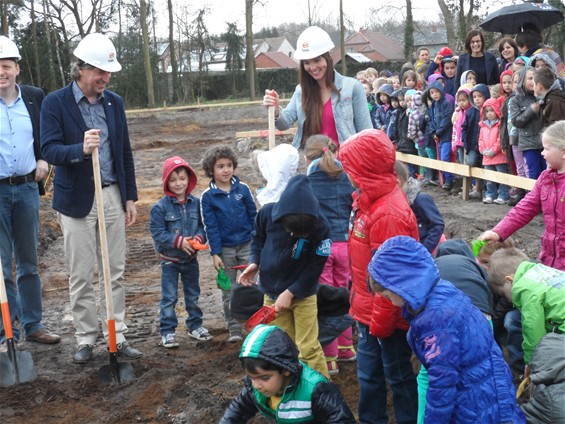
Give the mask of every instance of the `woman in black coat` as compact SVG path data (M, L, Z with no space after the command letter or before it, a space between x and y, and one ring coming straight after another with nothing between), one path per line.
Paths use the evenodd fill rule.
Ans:
M456 90L459 88L461 75L468 70L473 70L477 76L477 83L482 83L490 86L499 83L499 67L495 56L485 50L485 42L483 34L478 30L470 30L466 36L464 48L466 52L459 57L457 65Z

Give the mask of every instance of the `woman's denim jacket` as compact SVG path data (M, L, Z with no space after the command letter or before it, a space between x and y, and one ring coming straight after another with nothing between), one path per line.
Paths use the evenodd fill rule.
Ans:
M355 79L348 77L344 77L335 70L335 75L334 82L340 93L339 102L337 93L331 92L332 109L340 145L350 137L364 129L369 129L373 128L363 86ZM281 109L276 124L276 128L280 130L286 130L298 120L298 125L297 132L293 141L293 146L299 149L303 135L303 127L306 117L302 107L302 90L298 84L287 108Z

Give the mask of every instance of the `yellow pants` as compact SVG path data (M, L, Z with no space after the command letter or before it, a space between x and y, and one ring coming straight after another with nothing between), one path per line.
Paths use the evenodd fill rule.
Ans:
M269 324L278 326L284 330L295 342L299 350L299 359L329 379L330 378L324 354L318 339L317 302L317 296L313 295L302 299L293 299L289 310L281 314L277 314L275 319ZM264 304L270 306L276 303L267 296L264 296Z

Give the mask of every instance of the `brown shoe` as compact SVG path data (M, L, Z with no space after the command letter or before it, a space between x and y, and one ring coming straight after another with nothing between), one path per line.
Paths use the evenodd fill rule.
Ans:
M55 344L60 342L61 338L60 336L52 333L46 328L41 328L41 329L33 333L26 336L26 340L29 341L41 343L46 344Z

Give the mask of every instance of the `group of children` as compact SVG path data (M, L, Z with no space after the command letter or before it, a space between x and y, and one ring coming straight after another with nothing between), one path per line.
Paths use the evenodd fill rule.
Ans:
M489 326L467 318L477 312L445 282L438 284L436 266L430 256L442 238L444 223L431 197L419 191L419 185L403 164L394 160L394 147L383 133L367 130L353 137L340 149L326 136L312 136L306 143L307 174L292 177L273 203L268 203L257 213L251 190L234 175L238 157L226 146L211 148L202 162L205 173L212 179L199 200L191 194L196 184L196 174L185 161L177 156L166 160L163 167L163 186L166 196L152 208L150 230L162 259L161 344L167 348L179 346L175 337L178 278L182 281L188 315L186 323L190 337L206 341L212 337L202 325L202 313L198 305L199 293L197 251L207 240L216 270L229 270L232 283L235 287L235 265L249 264L238 280L242 284L255 284L255 274L260 273L257 283L264 296L264 304L274 305L278 315L271 326L256 328L245 340L240 357L248 376L242 393L232 401L221 422L244 422L258 411L271 418L312 417L313 422L356 422L339 391L327 378L338 370L336 360L359 360L362 371L370 357L381 354L386 378L402 367L388 358L387 349L397 352L408 336L406 366L410 366L409 353L413 351L422 362L427 380L417 379L425 400L412 401L408 395L403 406L395 399L395 414L402 417L403 410L420 410L419 420L431 420L450 415L475 417L470 422L523 422L522 412L515 406L512 379ZM509 248L500 250L520 260L497 259L497 252L490 259L489 281L494 292L509 298L523 311L522 322L526 363L545 332L560 333L563 329L565 279L562 272L532 264ZM316 292L318 281L345 288L353 280L352 312L359 325L359 352L354 351L350 327L334 343L322 350L318 339ZM359 419L364 423L383 398L386 418L386 398L380 390L378 398L367 396L374 381L360 381ZM375 293L366 292L367 300L372 298L366 336L377 339L380 351L367 351L368 345L361 343L365 297L359 297L369 277ZM535 294L542 305L548 292L553 292L551 316L544 317L541 328L533 321L530 302L523 301ZM379 147L382 157L390 157L390 164L369 172L357 158L365 149ZM243 340L242 325L230 316L230 290L222 294L229 341ZM459 331L474 334L482 341L471 349L452 344ZM479 372L483 382L470 391L451 382ZM394 399L401 390L415 390L416 384L413 373L409 380L391 384ZM382 327L384 315L394 318L399 323L387 330ZM534 416L544 404L529 403ZM349 224L350 200L354 191L353 218ZM410 269L410 278L400 278L399 269ZM460 308L445 308L447 296ZM490 307L478 302L479 311L487 315ZM492 396L488 405L479 403L485 394ZM271 344L287 347L275 351L265 348ZM474 293L456 285L473 300ZM409 290L411 284L420 287L420 293ZM460 328L456 316L466 316ZM383 300L390 302L383 316ZM363 254L363 244L368 243L368 254ZM532 369L532 382L539 370ZM535 337L526 335L534 327Z
M373 68L366 69L364 76L367 98L374 128L383 130L395 144L398 151L486 169L536 179L546 167L540 135L543 130L553 123L565 119L565 82L559 78L553 62L543 53L517 61L500 75L500 84L490 87L477 83L476 73L471 70L464 72L456 85L456 60L449 49L443 48L430 64L425 74L426 80L420 79L414 70L404 70L400 82L392 84L393 80L382 83ZM527 193L521 189L510 190L508 186L487 181L485 185L477 179L469 195L473 199L481 199L486 204L508 204L514 207ZM411 177L419 176L424 184L440 185L447 193L460 194L460 185L455 186L453 175L443 171L437 179L435 171L409 165Z
M234 175L239 160L230 148L222 146L209 149L202 163L205 174L211 179L200 200L192 194L197 182L196 172L180 156L165 160L162 177L165 195L151 210L150 231L161 258L162 282L160 317L161 346L171 348L179 346L175 333L178 323L175 311L178 281L182 282L186 308L188 335L200 341L213 338L202 324L202 312L197 303L200 292L197 253L207 241L216 271L228 273L231 287L221 292L229 342L243 341L241 324L231 315L231 291L238 285L256 285L263 294L263 304L275 307L276 317L269 327L258 327L246 337L240 356L248 377L240 395L232 401L221 423L244 422L258 411L282 422L356 422L350 410L329 377L339 371L338 361L357 361L360 391L359 416L360 422L387 422L386 381L391 386L396 420L425 422L448 421L450 416L467 417L469 422L525 422L516 402L512 378L488 324L491 309L487 301L476 302L488 288L484 275L479 274L476 289L458 285L456 274L443 278L442 270L457 263L453 256L435 264L431 255L442 245L444 222L431 197L420 192L416 174L395 160L396 147L383 131L365 130L338 146L326 136L312 136L305 142L306 175L296 175L297 150L282 152L288 145L276 146L278 162L295 164L285 168L283 181L258 213L250 189ZM490 268L488 278L492 291L521 309L525 364L529 364L534 349L547 332L561 333L565 328L565 273L542 265L531 264L515 249L501 249L488 260ZM333 342L322 347L318 337L318 283L351 290L351 314L358 324L358 350L353 349L352 328L348 328ZM565 171L565 149L563 137L555 136L544 138L544 155L555 174L552 182L562 190ZM445 87L436 80L427 91L434 110L430 116L440 124ZM410 358L413 351L423 365L421 379L413 374ZM481 385L460 385L456 383L480 375ZM435 139L447 140L446 132L433 123ZM553 211L557 227L563 226L563 209ZM492 124L498 105L493 105L484 125ZM525 414L536 414L548 404L542 401ZM376 156L382 159L369 167L362 158ZM556 247L545 256L559 257L563 247ZM458 293L447 281L451 281L472 300ZM544 256L544 262L561 269L561 262L547 262ZM245 268L236 282L236 269ZM474 95L473 103L480 103L482 96ZM525 371L535 377L539 368ZM542 307L535 311L531 299ZM553 243L561 243L560 231ZM545 367L544 357L535 363ZM259 167L266 157L257 157ZM475 343L464 343L472 335ZM415 91L412 100L423 94ZM481 92L475 87L469 93Z

